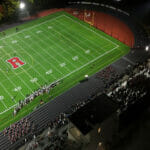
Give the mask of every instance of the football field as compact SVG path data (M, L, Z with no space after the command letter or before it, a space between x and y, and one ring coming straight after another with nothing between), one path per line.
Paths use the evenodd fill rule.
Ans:
M4 32L7 34L0 37L0 123L0 130L6 126L33 111L34 107L39 106L39 100L42 99L46 102L48 101L50 96L55 97L61 94L77 84L83 79L85 74L90 76L117 60L129 52L129 47L101 31L74 17L65 12L57 12L57 13L32 21L19 26L15 27ZM18 105L19 101L24 99L38 89L45 85L49 85L57 81L63 81L49 93L51 95L44 95L38 99L36 99L19 112L16 117L12 117L13 108Z

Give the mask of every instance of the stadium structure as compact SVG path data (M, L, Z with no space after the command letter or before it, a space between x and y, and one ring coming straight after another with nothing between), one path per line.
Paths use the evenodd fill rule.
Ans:
M113 6L101 3L89 2L69 2L67 8L54 8L36 13L35 15L22 18L21 22L9 25L2 25L1 29L0 46L0 127L0 150L15 150L34 139L50 126L52 121L59 121L58 115L67 117L66 125L70 121L72 126L76 126L84 136L92 129L91 125L87 125L85 122L89 122L95 124L99 123L103 126L103 122L111 116L118 116L120 131L127 122L127 114L121 113L134 107L138 108L148 106L148 102L143 100L140 104L133 100L131 104L127 110L128 101L124 102L112 98L113 90L119 91L118 83L114 86L117 82L121 83L121 87L126 87L131 79L130 75L136 73L139 64L148 64L150 44L148 34L143 26L127 12ZM148 97L148 93L143 91L143 98ZM98 116L94 117L94 112L98 112ZM37 148L37 139L33 145ZM45 148L50 149L50 145L46 145ZM82 109L77 109L81 103ZM69 130L69 135L74 131ZM94 120L90 117L92 113ZM149 71L146 75L149 77ZM82 136L88 141L86 137Z

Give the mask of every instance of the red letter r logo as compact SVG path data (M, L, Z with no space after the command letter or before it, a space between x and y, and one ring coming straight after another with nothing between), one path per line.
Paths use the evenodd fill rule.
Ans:
M11 64L14 69L15 69L23 65L24 65L24 61L23 63L18 57L14 57L8 60L6 61Z

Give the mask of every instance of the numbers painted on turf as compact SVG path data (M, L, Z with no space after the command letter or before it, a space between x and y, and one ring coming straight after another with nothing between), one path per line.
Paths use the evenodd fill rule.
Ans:
M26 39L31 37L29 36L31 35L26 35L25 37Z
M79 59L78 56L75 56L71 59L75 61Z
M13 40L12 43L13 44L17 43L17 40Z
M30 80L33 84L34 83L38 81L38 79L36 78L34 78Z
M16 92L21 91L22 87L20 86L17 87L13 90Z
M0 96L0 100L3 100L4 98L4 96Z
M51 29L53 27L49 26L48 25L48 29Z
M42 32L43 31L39 30L36 32L38 34Z
M85 53L88 54L90 53L90 50L86 50Z
M51 74L52 72L52 70L51 69L47 71L46 74L47 75Z
M66 65L66 63L61 63L60 65L61 67L65 67Z

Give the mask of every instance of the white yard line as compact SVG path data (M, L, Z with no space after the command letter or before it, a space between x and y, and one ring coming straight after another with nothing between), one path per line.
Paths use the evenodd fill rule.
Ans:
M64 62L58 60L49 53L42 47L41 47L39 43L38 45L47 56L48 54L48 56L53 58L58 64L58 65ZM53 50L49 45L50 44L48 44L41 39L37 37L39 40L40 41L49 47L49 49L50 49L55 53L58 55L60 56L58 57L62 57L58 52ZM55 68L57 71L64 75L62 72L61 72L56 68ZM69 70L66 66L66 70L70 72L70 68ZM31 32L31 34L32 34L32 33ZM34 35L34 34L33 33L33 35ZM65 59L66 59L66 58L65 57Z
M57 81L61 80L67 77L73 73L79 70L88 65L102 57L111 52L115 49L119 47L116 47L112 49L111 50L106 52L92 60L80 67L76 69L70 73L63 77L58 80Z
M7 110L8 108L3 101L2 99L1 102L4 106Z
M31 27L29 27L18 32L5 37L6 38L1 38L0 40L2 40L10 37L17 34L30 29L33 28L34 28L41 25L42 24L46 23L47 22L51 22L49 21L55 20L60 17L64 16L79 24L84 27L88 29L89 30L90 30L99 36L106 40L107 40L112 43L116 45L116 47L108 51L97 57L85 64L71 72L65 75L61 78L56 81L58 81L63 79L69 76L75 72L79 71L79 70L95 61L102 57L111 52L120 46L110 40L106 38L103 36L102 36L96 32L87 27L80 23L74 20L70 17L65 15L60 15L62 16L58 16L49 20L43 22L38 24ZM10 107L6 110L0 113L1 114L2 114L7 111L11 109L12 108L18 104L16 104ZM73 43L82 49L84 50L81 46L76 43ZM10 82L12 81L8 78L8 79ZM13 81L12 84L14 84ZM60 34L59 31L58 33Z
M1 40L8 38L12 36L20 33L28 30L36 27L41 25L45 23L56 19L57 18L61 17L62 15L58 16L54 18L52 18L49 20L44 21L41 23L39 23L30 27L24 28L26 29L21 29L21 31L16 32L5 37L1 38L0 39Z
M55 41L54 41L46 36L45 34L41 34L44 36L46 37L44 38L46 38L51 41L53 42L51 43L53 43L58 47L60 48L58 49L61 49L65 52L70 55L69 53L65 51L65 49L60 46L58 45L60 44L55 44ZM76 66L62 55L60 55L56 50L55 53L58 53L56 54L63 58L66 62L69 62L74 68L78 67ZM46 43L45 43L45 44L49 45ZM58 37L57 39L59 40ZM70 71L69 68L68 70ZM43 30L44 30L44 29L43 28ZM54 30L54 29L53 28L53 30ZM43 40L43 42L44 42L44 41Z
M34 91L26 84L24 80L23 81L21 77L20 79L20 75L19 77L15 72L13 72L16 76L17 79L18 77L21 81L22 82L31 90L32 93ZM9 53L7 53L4 49L3 52L7 55L11 57ZM15 89L17 87L15 83L13 83L10 79L8 80L12 82L11 83L15 86ZM25 96L20 90L20 92L23 97L24 99L25 97ZM12 47L10 45L9 47L12 49ZM15 103L17 103L15 99L14 98ZM6 75L7 79L8 79L8 77ZM11 97L13 97L12 95Z
M60 78L56 81L55 82L62 80L69 76L75 72L76 72L88 65L102 57L111 52L115 50L115 49L119 47L120 46L116 47L112 49L111 50L106 52L102 55L99 56L87 63L80 67L69 73L61 78ZM18 104L13 105L15 106L11 106L11 107L7 109L7 111L14 107ZM4 111L0 113L1 114L5 113L6 111ZM114 59L114 58L113 57L113 59Z
M14 105L13 105L7 109L4 110L6 111L0 112L0 115L8 111L18 105L18 103Z
M28 46L28 44L22 40L20 39L20 40L18 39L19 41L22 41L24 44L33 50L36 53L41 57L43 58L44 61L44 57L38 53L37 53L37 51L34 50L31 46ZM44 82L47 82L47 80L45 80L45 78L41 75L42 74L37 71L32 67L32 69L38 74L39 74L39 76L41 76L42 79L43 79ZM45 73L48 71L43 65L41 65L41 63L39 63L39 61L36 61L36 59L33 60L36 61L37 64L39 64L41 67L45 71ZM21 47L21 48L26 54L32 58L32 56L30 55L30 53L24 50L22 47L22 46L19 45L19 47ZM36 82L38 84L38 86L42 86L40 84ZM28 75L33 78L30 74ZM55 77L52 75L55 80ZM17 37L18 38L18 37ZM48 62L48 61L47 61ZM48 63L49 64L49 63Z
M85 58L88 62L90 60L83 55L81 56L84 57L84 60ZM69 45L68 46L72 48L73 51L77 53L78 52L73 49L75 48L73 48ZM56 29L55 32L62 35L60 32L56 32ZM63 50L70 55L65 49ZM57 38L55 35L56 34L52 35L53 36L56 38ZM63 40L62 42L64 43ZM81 53L79 54L81 55ZM44 29L43 28L43 30L44 30ZM54 30L54 29L53 28L53 30ZM65 38L66 38L66 37L65 36ZM60 39L58 39L58 40L59 40ZM70 39L69 40L70 42ZM66 44L66 43L65 42L65 44ZM84 50L84 52L85 52L85 51Z
M68 16L64 15L61 16L66 16L64 17L68 18L74 22L81 25L82 26L87 29L93 32L102 38L112 43L117 46L120 46L117 44L105 37L100 34L99 34L93 30L86 26L75 20Z
M8 108L4 106L6 105L4 104L3 103L1 99L0 103L0 107L1 106L5 107L5 110L4 111ZM1 111L3 110L1 109L0 109Z
M26 84L28 88L33 92L33 90L27 85L24 80L21 79L23 78L19 78L21 77L17 75L17 72L16 74L14 70L13 72L16 76L17 77L25 84ZM29 77L29 75L26 71L26 70L23 69L25 68L21 67L22 70L24 70L23 72L27 74ZM11 55L10 54L4 51L4 53L7 53L5 54L11 57ZM13 49L9 44L6 46L10 47L10 48L13 52ZM36 84L39 86L41 84ZM19 46L19 43L16 44ZM22 47L21 46L21 48L22 48ZM31 56L30 55L30 57L31 57Z
M11 84L15 86L13 87L17 87L14 82L12 82L4 73L4 75L8 80L10 83L13 83ZM20 92L23 97L25 98L25 95L21 92Z
M15 86L13 87L18 87L14 84L16 83L14 83L3 73L6 78L7 78L10 83L13 83L11 84ZM23 97L25 97L25 95L21 92L20 92Z
M60 53L64 54L62 53L67 53L68 56L69 54L71 58L75 56L73 55L68 52L63 48L60 49L63 49L63 52ZM56 35L55 37L56 34L51 34L51 36L52 36L57 39L57 40L62 42L63 43L64 43L63 40L59 39ZM47 32L46 29L45 31L43 27L42 29L43 31ZM46 36L47 39L50 40L50 38ZM73 65L72 62L71 62L68 60L70 63L71 64ZM46 27L48 26L46 25L45 25ZM67 46L70 47L70 45ZM80 63L82 64L81 61ZM54 29L53 28L53 30L54 30ZM54 41L53 42L54 44ZM65 42L65 44L66 44L66 43ZM58 46L58 45L57 44L57 46ZM76 67L77 67L77 66L76 65Z
M79 47L85 52L85 49L83 48L78 44L74 42L67 37L63 35L63 34L55 30L55 32L57 32L57 33L62 35L63 37L67 39L72 43L75 43L73 44ZM116 49L118 46L117 44ZM54 29L53 28L53 30L54 30ZM96 32L95 31L95 33L96 33ZM101 47L101 49L102 49L102 48ZM104 50L104 49L103 48L103 50ZM98 54L99 54L99 53L98 52Z
M81 39L85 39L80 41L80 42L84 44L82 45L85 45L85 41L87 41L87 42L92 44L93 45L94 45L98 48L99 48L105 51L103 47L104 46L99 45L95 42L92 40L92 41L84 38L84 36L78 35L79 36L83 38ZM64 24L59 21L56 20L57 24L59 24L63 26L64 27L66 27ZM70 32L66 32L66 30L63 30L64 32L70 35L71 35ZM74 38L77 40L80 40L76 38L76 35ZM97 52L98 54L100 53L98 52ZM95 50L97 51L96 48ZM65 22L65 21L64 20L64 22ZM55 23L55 22L54 21L54 23ZM79 32L79 31L78 30L78 32ZM93 43L93 42L94 42L95 43ZM110 43L110 42L109 41L109 43ZM98 46L96 46L96 45L97 45ZM88 45L88 47L89 47L89 46Z
M41 23L34 25L30 27L28 27L24 29L22 29L22 30L12 34L0 39L1 40L5 39L17 34L22 32L36 27L51 21L54 20L58 19L56 18L64 17L68 18L74 22L79 24L85 28L86 28L91 31L93 32L102 38L109 41L110 42L116 45L116 46L120 46L117 44L105 37L100 34L99 34L93 30L86 26L75 20L70 17L65 15L66 14L62 14L62 15L56 17L49 20L47 20Z
M25 84L23 85L27 85L25 86L30 89L33 94L33 90L25 83L26 82L19 77L21 76L17 76L17 75L14 71L14 73L16 76L17 77ZM29 78L30 76L32 80L33 77L22 68L27 75L28 73ZM15 87L17 87L11 80L7 78ZM20 90L20 92L23 97L24 99L25 97L25 96ZM40 84L36 82L37 85L40 86L42 86ZM8 56L11 55L9 54L4 51ZM47 82L42 76L41 76L45 81L46 82ZM15 101L14 99L15 103L18 103ZM24 50L21 46L20 47ZM12 49L10 46L9 47ZM40 73L39 75L41 75ZM6 92L8 93L10 92ZM13 97L12 95L11 97ZM18 46L19 46L19 45L18 44ZM31 57L31 56L30 55L30 57ZM34 71L34 68L33 69ZM35 70L35 72L36 72L36 71ZM5 75L5 74L4 73L4 75ZM56 78L55 77L55 79L56 79ZM4 87L4 89L5 89L5 88ZM9 95L10 95L11 94L9 94Z
M81 54L83 53L79 53L79 52L74 50L74 48L70 45L68 43L68 46L71 50L72 48L72 52L73 50L76 54L77 56L77 53L79 57L79 54L82 59L86 59L88 61L90 60L88 59L83 55ZM74 57L74 55L72 55L69 53L64 49L64 52L71 56L72 57ZM66 44L63 40L57 39L59 40L66 45ZM83 61L82 63L79 59L79 61L82 66L83 63ZM53 34L54 37L57 38L57 36L54 36L57 34ZM46 25L45 25L46 27L48 26ZM46 29L45 32L47 32ZM43 30L44 30L44 29L43 28Z
M30 69L31 69L31 67L27 69L28 70L22 71L16 74L18 75L24 73L26 72L24 71L28 71ZM8 80L6 79L4 79L0 82L2 83ZM32 65L32 70L34 67L34 66L38 66L37 63L36 65ZM37 54L32 54L32 56L37 56ZM13 78L15 76L12 74L11 78ZM50 69L51 69L51 68L50 67Z
M4 85L0 82L0 84L1 86L10 97L10 100L13 96L14 95L10 95L12 94L6 89ZM13 101L16 103L17 103L15 100ZM4 98L5 100L5 97Z
M28 86L24 80L22 80L23 79L19 77L21 76L18 76L16 72L14 70L13 72L16 76L17 77L21 80L21 82L25 83L23 84L26 85L27 88L31 90L32 94L33 92L33 91L29 86L29 84ZM29 78L31 77L32 80L33 77L22 67L20 68L25 71L23 72L26 73ZM5 54L11 57L12 56L8 53ZM9 46L12 51L13 51L13 48L10 46ZM23 47L19 46L19 43L17 43L17 45L22 48ZM39 87L41 85L37 83L36 83Z
M1 86L10 97L10 98L14 96L12 95L11 94L7 89L6 89L4 85L0 82L0 84ZM17 102L15 101L14 99L15 103ZM8 81L8 80L7 79L7 81Z
M34 43L38 45L38 47L40 47L43 52L47 55L50 56L50 57L58 62L58 66L60 63L62 62L60 62L51 55L44 49L42 49L44 48L39 45L41 44L36 43ZM39 55L40 57L50 65L52 66L54 65L49 62L51 61L48 61L48 60L43 57L45 56L43 56L38 53L36 52L38 51L36 51L31 47L30 47L33 51ZM58 70L58 69L53 67L53 70L57 70L57 72L58 72L63 75L65 75L63 73ZM30 33L34 36L36 35L32 34L32 32L30 32ZM39 40L41 39L39 38L38 38ZM53 75L52 76L55 78ZM25 43L25 42L24 41L24 43ZM28 47L29 47L29 46L28 45ZM43 66L42 65L42 67L43 67ZM45 68L45 67L44 66L44 68ZM46 69L46 71L47 71L47 70Z

